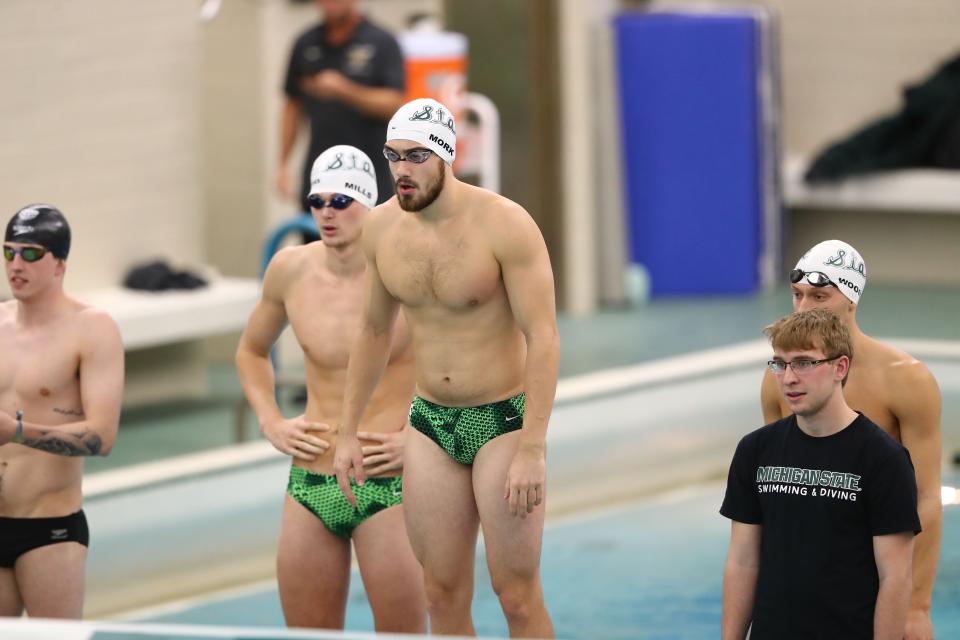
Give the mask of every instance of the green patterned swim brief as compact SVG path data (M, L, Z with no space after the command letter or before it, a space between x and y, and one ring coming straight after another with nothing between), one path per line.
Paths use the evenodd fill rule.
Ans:
M409 419L412 427L429 437L455 460L469 466L482 446L498 436L520 429L523 425L525 395L521 393L512 398L476 407L444 407L415 395L411 406Z
M354 529L367 519L382 510L402 503L402 480L400 476L395 477L367 478L363 486L358 486L351 479L351 487L358 505L356 509L352 507L338 486L336 476L315 473L294 465L291 467L287 491L290 496L317 516L329 531L341 537L350 539Z

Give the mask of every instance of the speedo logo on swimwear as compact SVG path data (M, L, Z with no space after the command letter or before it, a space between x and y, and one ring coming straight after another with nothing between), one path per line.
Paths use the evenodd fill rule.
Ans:
M63 540L67 538L68 534L68 529L65 528L61 529L51 529L51 540Z
M858 294L862 293L860 287L850 281L844 278L838 278L838 282L846 286L851 289Z
M36 228L30 225L26 225L14 224L12 227L12 235L20 235L34 232Z
M437 144L447 151L448 153L453 154L454 150L447 142L437 136L433 134L429 134L429 140Z
M350 182L345 182L344 188L353 190L367 198L372 200L373 196L372 193L361 186Z

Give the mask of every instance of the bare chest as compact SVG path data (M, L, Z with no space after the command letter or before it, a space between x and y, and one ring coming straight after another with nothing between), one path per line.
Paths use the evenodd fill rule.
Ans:
M5 397L5 401L20 403L27 406L37 406L66 401L73 407L79 394L79 374L80 356L75 342L71 336L52 331L38 332L24 332L8 329L0 332L0 352L3 356L0 360L0 392L6 396L12 391L15 397Z
M321 278L305 278L293 286L285 301L286 313L292 329L306 357L316 365L326 368L346 367L350 351L359 331L363 301L362 280L358 279L349 283L330 283Z
M503 292L500 267L491 250L480 238L463 231L439 235L418 235L411 233L397 233L382 243L377 252L378 270L386 289L404 305L413 308L436 305L451 309L467 309L481 305Z

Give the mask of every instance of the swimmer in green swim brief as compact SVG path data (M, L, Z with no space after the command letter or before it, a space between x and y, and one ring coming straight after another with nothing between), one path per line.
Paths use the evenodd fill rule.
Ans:
M554 636L539 574L546 495L546 434L557 385L560 342L556 319L553 274L544 238L532 217L521 206L493 192L460 181L453 169L457 151L457 124L447 105L422 97L403 105L388 123L384 147L397 195L373 210L363 225L363 244L368 266L362 326L350 357L333 466L342 492L354 504L354 486L361 486L366 477L358 425L371 409L366 401L381 375L389 346L401 320L409 326L416 365L416 394L410 409L404 453L404 511L408 537L424 572L431 632L438 635L475 636L471 612L477 533L482 528L488 573L512 637L547 638Z
M322 233L322 240L281 250L272 258L263 280L262 296L251 315L237 350L236 362L243 389L264 434L274 447L292 459L277 552L277 579L285 622L292 627L343 628L351 573L351 557L355 553L377 632L424 633L426 629L426 604L422 574L405 529L401 477L406 438L406 418L414 388L414 365L409 333L405 325L397 332L387 355L385 372L374 390L361 426L364 471L371 478L358 490L358 509L345 500L332 473L332 461L339 442L335 426L342 402L349 350L361 327L365 262L361 245L362 222L377 199L377 185L369 158L355 147L339 145L326 150L315 160L309 197L313 217ZM307 400L303 415L285 419L278 404L270 352L288 322L304 354Z

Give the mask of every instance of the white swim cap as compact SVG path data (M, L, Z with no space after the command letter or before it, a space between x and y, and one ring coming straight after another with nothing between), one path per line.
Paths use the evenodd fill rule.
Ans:
M804 282L805 274L812 273L822 274L835 284L840 291L856 305L865 288L866 280L866 272L864 260L852 246L840 240L821 241L800 258L791 277L791 282ZM798 270L804 272L799 275Z
M338 145L329 148L319 155L313 164L311 172L311 182L309 195L321 193L336 193L345 195L353 198L368 208L376 206L378 195L377 182L373 163L363 151L348 145Z
M447 163L452 164L456 155L456 130L454 118L450 110L438 101L428 98L422 98L411 101L400 107L388 123L386 141L402 139L416 142L431 150Z

